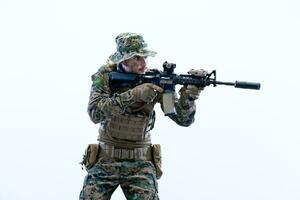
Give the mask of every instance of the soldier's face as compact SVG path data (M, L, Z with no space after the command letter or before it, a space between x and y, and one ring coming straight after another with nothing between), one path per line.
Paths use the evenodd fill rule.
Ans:
M135 57L129 59L125 61L124 62L124 63L126 66L125 70L128 72L142 74L146 72L144 71L147 71L146 61L146 57L139 56L135 56Z

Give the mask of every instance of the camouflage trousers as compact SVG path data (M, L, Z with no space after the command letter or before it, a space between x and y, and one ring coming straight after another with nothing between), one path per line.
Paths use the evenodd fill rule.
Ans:
M94 166L88 170L88 174L85 178L83 188L80 194L80 200L109 200L116 188L120 185L122 190L124 194L128 200L159 200L158 194L156 174L155 167L151 161L124 161L120 162L114 161L113 162L100 159Z

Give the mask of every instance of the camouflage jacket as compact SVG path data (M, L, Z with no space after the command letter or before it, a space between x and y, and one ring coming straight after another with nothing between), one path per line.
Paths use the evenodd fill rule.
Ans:
M153 109L156 102L161 103L161 96L157 97L151 105L139 105L131 100L131 96L124 96L121 102L119 94L131 88L129 88L118 91L112 91L109 85L109 80L108 76L109 72L114 71L119 71L121 66L113 65L103 65L92 77L93 83L91 89L89 101L88 106L88 113L91 120L95 123L106 124L106 122L112 119L116 115L121 115L125 113L130 114L151 114L154 119L151 128L152 129L154 125L155 117L155 113ZM196 107L195 102L188 100L185 94L185 87L182 87L179 92L180 94L180 98L175 97L175 105L176 115L169 117L179 125L182 126L188 126L194 122L194 118ZM135 109L139 107L142 107L142 109Z

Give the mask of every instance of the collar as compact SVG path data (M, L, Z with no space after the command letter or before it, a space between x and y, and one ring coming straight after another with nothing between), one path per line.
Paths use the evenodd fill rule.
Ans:
M122 64L120 63L118 63L117 66L117 71L119 72L126 73L125 69L124 69Z

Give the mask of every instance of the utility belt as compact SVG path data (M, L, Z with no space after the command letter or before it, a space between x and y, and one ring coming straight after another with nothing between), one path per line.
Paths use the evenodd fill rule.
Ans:
M99 144L102 151L103 152L99 154L116 160L127 160L140 161L138 160L147 161L152 161L152 148L153 147L149 146L138 148L128 149L124 148L120 148L113 145L109 145L104 143L101 143Z
M99 158L107 158L113 161L151 161L155 165L157 178L160 178L162 174L161 165L161 148L159 144L155 144L151 146L146 146L146 147L126 149L127 148L120 148L116 146L108 144L102 143L98 144L89 144L86 150L81 163L88 170L94 166L99 160Z

